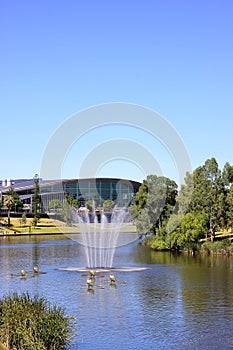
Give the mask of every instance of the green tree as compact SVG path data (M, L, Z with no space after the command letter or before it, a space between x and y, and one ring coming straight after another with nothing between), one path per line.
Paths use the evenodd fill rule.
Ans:
M21 222L21 225L26 225L27 221L27 217L25 212L23 212L20 222Z
M225 219L225 193L224 184L221 173L217 162L215 158L211 158L206 161L203 166L198 167L193 173L194 179L194 188L192 197L192 201L190 207L191 211L197 211L199 212L208 219L207 227L212 242L215 237L215 233L218 228L224 225Z
M4 206L7 207L8 221L8 227L10 227L10 214L11 210L14 206L15 204L15 200L13 196L14 195L6 195L4 198Z
M149 175L140 187L139 190L134 199L134 203L130 209L131 214L133 218L137 218L137 228L138 232L143 233L147 228L148 232L153 232L154 234L162 232L162 225L166 226L166 224L174 208L176 201L177 191L177 187L176 183L168 178L164 177L159 177L155 175ZM143 229L143 232L139 231Z
M229 162L226 162L223 169L222 174L222 176L224 184L227 188L229 188L233 182L233 166L230 165Z
M37 226L38 223L40 218L40 208L41 210L40 203L40 195L39 182L39 178L38 174L35 174L34 179L34 192L32 198L32 208L33 218L33 222L32 222L34 226Z
M190 210L190 206L192 202L192 199L194 187L194 178L193 174L187 173L186 174L186 178L185 176L184 181L185 183L181 185L181 187L179 195L177 198L178 208L178 213L182 215L183 215L189 211Z
M130 207L129 209L131 216L132 219L136 219L141 213L144 208L145 208L147 200L148 194L148 181L144 179L138 191L134 197L133 199L133 203Z
M112 210L113 210L115 206L115 202L112 200L105 200L103 203L103 210L105 213L112 212Z
M67 194L66 199L67 203L71 206L77 208L79 208L80 204L79 200L71 197L68 195Z
M11 187L6 193L6 194L4 197L3 203L6 208L7 206L8 222L8 226L10 226L10 213L13 208L17 209L16 208L17 206L19 207L23 206L22 205L21 199L20 201L18 194L15 191L13 187Z
M15 212L19 207L20 209L23 205L22 201L20 200L19 196L15 191L13 187L11 187L6 193L7 196L12 196L14 199L14 204Z
M232 184L227 193L226 201L227 205L227 228L232 228L233 226L233 184Z
M177 244L183 248L187 248L190 251L194 252L197 248L197 247L199 240L205 236L206 228L207 221L205 215L204 217L202 213L195 212L186 213L182 220L180 226L180 234L177 240Z
M54 199L50 201L49 204L49 209L54 209L56 211L61 208L62 208L62 203L61 201L57 199Z
M61 211L61 219L66 222L67 225L72 225L74 212L74 208L71 206L67 200L65 200L62 206Z
M93 200L89 200L86 202L86 206L89 211L92 212L95 210L96 206L96 202Z
M150 217L148 211L148 209L144 209L138 217L137 220L137 230L140 234L140 236L144 235L151 232L151 222Z

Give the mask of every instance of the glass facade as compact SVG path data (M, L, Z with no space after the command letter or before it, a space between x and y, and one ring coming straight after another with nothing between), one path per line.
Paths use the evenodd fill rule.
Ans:
M133 197L137 191L140 185L140 183L133 181L128 180L112 179L100 179L91 179L71 180L68 183L64 182L64 192L67 192L71 197L82 201L95 200L97 205L101 205L104 201L109 199L114 201L120 206L124 206L130 204Z
M62 203L67 195L74 199L78 199L83 206L89 200L94 200L97 206L101 206L105 200L109 199L115 201L116 205L121 206L121 207L130 205L134 196L138 190L141 184L138 182L124 179L110 178L94 178L92 179L83 179L61 180L40 180L40 193L42 201L42 207L44 212L49 211L49 202L54 199L59 199ZM20 180L15 180L13 186L15 191L20 197L24 204L30 205L32 202L32 198L34 190L34 180L24 180L24 182L20 182ZM2 185L0 188L0 193L3 197L9 188Z

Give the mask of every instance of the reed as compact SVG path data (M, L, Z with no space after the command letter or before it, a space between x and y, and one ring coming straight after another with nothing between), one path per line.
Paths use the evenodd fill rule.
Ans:
M46 298L37 296L31 297L28 292L21 295L14 293L13 294L4 296L0 301L0 349L13 350L64 350L69 348L72 332L72 327L73 319L65 315L65 310L57 305L52 306Z

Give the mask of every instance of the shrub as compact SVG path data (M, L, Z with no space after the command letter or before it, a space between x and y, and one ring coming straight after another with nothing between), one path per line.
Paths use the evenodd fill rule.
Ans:
M152 237L154 238L152 242L151 247L154 250L162 251L164 250L168 250L168 247L166 242L161 238L156 236L157 237Z
M210 253L217 254L231 254L232 248L231 241L227 239L224 239L226 240L211 242L207 242L203 243L201 247L201 251L210 254Z
M16 293L3 297L0 301L0 348L11 350L62 350L67 348L70 344L71 330L71 318L65 315L65 310L58 306L51 306L50 304L45 298L36 296L32 299L27 292L20 296Z

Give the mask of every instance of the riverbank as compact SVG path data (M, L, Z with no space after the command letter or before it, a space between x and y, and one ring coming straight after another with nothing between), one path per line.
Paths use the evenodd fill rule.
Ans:
M41 219L37 226L32 226L30 222L23 225L20 223L20 219L16 218L11 218L11 227L3 226L0 227L0 236L11 236L34 235L38 235L42 234L45 235L68 234L81 234L81 229L79 224L71 225L73 226L68 226L63 222L59 220L49 219ZM120 232L125 232L136 233L136 226L131 223L123 223L121 227ZM91 227L94 231L94 224L90 224ZM98 223L97 226L101 226Z
M202 239L196 242L191 241L191 240L182 246L172 246L170 241L163 238L165 237L153 236L145 237L143 241L143 245L147 246L153 251L169 251L173 252L176 251L182 253L194 255L199 253L209 255L211 254L216 255L220 255L233 256L233 250L232 233L227 231L220 232L216 232L215 239L212 243L210 236L208 239Z

